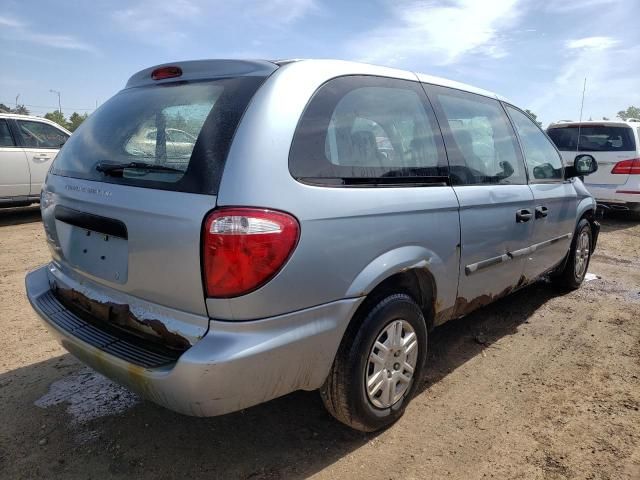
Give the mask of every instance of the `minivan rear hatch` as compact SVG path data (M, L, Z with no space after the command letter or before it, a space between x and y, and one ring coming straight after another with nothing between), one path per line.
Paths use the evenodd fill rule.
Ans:
M43 221L54 260L54 290L62 303L89 313L96 319L140 336L182 348L193 343L207 331L208 321L201 274L200 245L202 223L207 213L215 207L217 190L233 135L252 97L265 79L278 67L270 62L222 61L180 62L145 70L133 76L125 88L104 104L77 129L57 156L42 194Z

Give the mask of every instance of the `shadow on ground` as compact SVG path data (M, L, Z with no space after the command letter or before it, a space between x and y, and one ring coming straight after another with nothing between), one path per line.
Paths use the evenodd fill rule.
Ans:
M519 325L528 322L534 312L550 299L562 295L545 280L540 280L463 318L447 322L430 333L429 343L428 366L423 390L441 380L456 369L488 348L496 348L492 345L505 336L517 334Z
M33 205L35 206L11 208L0 208L0 226L18 225L40 221L40 209L39 205Z
M628 229L635 227L640 223L640 213L630 212L608 212L599 212L598 219L601 225L601 231L602 233Z
M214 418L195 418L178 415L148 402L142 402L122 414L94 419L90 423L74 427L64 404L44 409L34 406L34 402L46 393L51 383L66 376L77 374L81 367L70 355L64 355L0 375L0 423L0 472L4 470L10 478L29 477L102 478L107 475L147 478L197 477L263 479L304 478L327 467L365 444L376 436L352 431L333 420L324 410L316 392L297 392L241 412ZM432 332L430 339L429 365L423 390L439 381L504 336L516 334L520 325L528 320L536 309L557 294L545 282L538 282L465 318L450 322ZM42 438L47 438L47 445L38 445Z

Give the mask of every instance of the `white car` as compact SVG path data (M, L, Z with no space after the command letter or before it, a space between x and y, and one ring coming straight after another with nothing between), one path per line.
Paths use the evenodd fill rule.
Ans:
M572 165L575 157L580 154L589 154L595 158L599 166L598 170L585 179L585 185L600 204L613 210L631 210L640 213L640 119L630 119L626 121L595 121L573 122L564 121L551 124L547 129L547 133L560 151L565 165Z
M32 116L0 113L0 207L24 206L39 201L41 188L53 160L61 147L70 136L71 132L44 118Z
M166 138L164 142L167 157L176 160L181 158L186 160L190 157L197 139L196 136L182 130L174 128L166 128L165 131ZM156 157L157 133L157 128L146 128L146 124L140 131L133 135L127 144L124 148L127 153L138 156L151 157Z

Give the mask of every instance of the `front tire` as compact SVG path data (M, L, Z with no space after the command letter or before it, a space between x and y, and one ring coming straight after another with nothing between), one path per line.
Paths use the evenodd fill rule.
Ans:
M582 219L578 224L574 238L571 245L568 258L563 269L553 280L558 287L565 290L574 290L580 287L587 272L592 251L593 237L591 226L588 220Z
M392 294L364 308L352 322L340 346L330 373L320 392L325 407L339 421L355 429L366 432L376 431L390 425L400 418L421 380L426 356L427 332L425 320L421 309L411 297L405 294Z

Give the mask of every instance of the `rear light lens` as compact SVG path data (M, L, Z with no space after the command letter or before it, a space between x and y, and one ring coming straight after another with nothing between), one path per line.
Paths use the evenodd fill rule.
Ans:
M205 220L203 236L203 273L206 292L209 297L218 297L227 298L246 294L262 286L275 276L290 256L298 242L300 229L297 220L291 215L281 212L263 209L249 208L222 208L211 213Z
M180 77L183 73L180 67L174 66L168 66L162 67L156 69L152 72L151 76L153 80L160 80L170 78Z
M611 172L613 174L623 174L627 175L640 174L640 158L626 160L616 163L614 167Z

